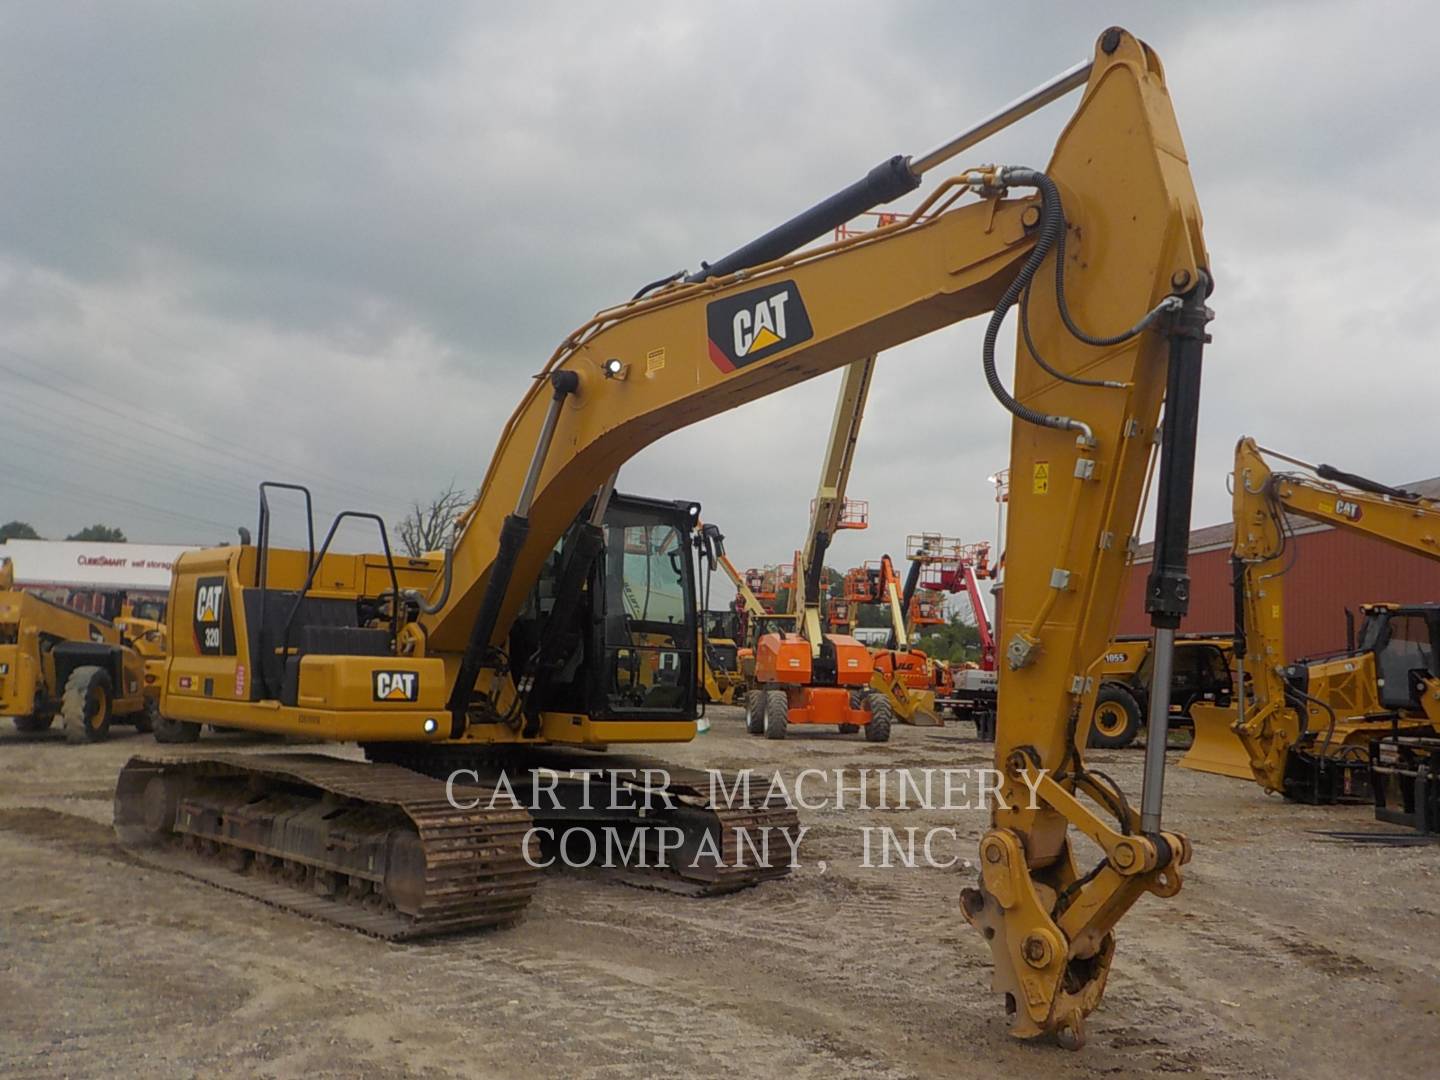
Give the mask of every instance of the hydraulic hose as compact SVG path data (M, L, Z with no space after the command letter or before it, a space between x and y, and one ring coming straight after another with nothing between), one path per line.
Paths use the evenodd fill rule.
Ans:
M1001 381L996 368L995 349L1000 329L1009 310L1020 298L1034 278L1044 260L1055 247L1059 236L1064 230L1063 210L1057 198L1053 199L1042 189L1042 212L1035 245L1020 270L1000 298L987 325L982 346L982 360L985 379L994 397L1004 408L1021 421L1034 425L1062 430L1081 430L1086 436L1090 434L1089 428L1081 422L1068 417L1044 414L1021 403L1010 394ZM1052 182L1040 172L1026 168L1008 168L1002 171L1005 185L1040 187L1040 180L1044 179L1052 191L1056 190Z
M1091 379L1070 375L1052 367L1042 356L1032 338L1028 317L1029 301L1031 290L1027 288L1022 295L1019 303L1020 313L1020 326L1024 342L1033 360L1047 373L1058 380L1074 385L1087 387L1123 389L1129 385L1121 381Z
M1057 307L1067 331L1082 343L1097 347L1107 347L1130 340L1151 325L1161 314L1175 309L1181 302L1178 297L1168 297L1147 313L1134 325L1119 334L1105 337L1091 335L1078 326L1069 311L1064 288L1066 223L1059 189L1048 176L1037 170L1021 167L1008 167L1001 170L1000 181L1004 186L1033 187L1041 193L1042 213L1034 248L996 306L986 329L982 352L985 377L992 393L1004 408L1024 422L1062 430L1077 430L1088 439L1094 436L1087 424L1073 418L1040 413L1017 401L1005 388L998 375L994 353L999 331L1010 308L1023 298L1046 257L1053 251L1056 257L1055 282ZM1055 376L1073 382L1075 378L1062 375L1041 360L1031 341L1027 326L1022 325L1022 333L1027 346L1043 369Z

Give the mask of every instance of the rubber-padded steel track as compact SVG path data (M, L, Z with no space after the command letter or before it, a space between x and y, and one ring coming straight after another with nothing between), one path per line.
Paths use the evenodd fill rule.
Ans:
M120 774L114 803L118 839L145 861L284 908L390 940L411 939L515 922L530 902L540 872L524 858L523 843L532 818L503 798L490 810L487 789L456 785L457 804L479 800L475 809L459 810L447 797L445 784L396 766L369 764L316 755L211 754L171 758L133 757Z
M628 830L640 828L679 827L685 839L664 865L618 867L620 879L633 885L703 896L729 893L790 874L793 841L799 843L799 818L793 806L765 802L768 784L758 779L748 794L742 784L737 798L715 796L737 790L735 775L689 768L647 757L550 747L505 749L382 743L363 747L372 761L393 763L438 779L446 779L459 770L474 770L482 786L495 782L502 770L519 801L531 811L537 824L551 827ZM604 806L612 783L643 801L646 778L662 774L670 806L655 805L642 814ZM531 784L548 785L554 781L535 778L537 770L561 775L554 796L564 805L554 808L549 791L535 797ZM590 774L588 790L566 777Z

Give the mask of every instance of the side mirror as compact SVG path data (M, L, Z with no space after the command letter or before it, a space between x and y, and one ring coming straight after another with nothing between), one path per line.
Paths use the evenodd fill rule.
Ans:
M698 542L705 557L710 571L714 572L717 566L718 559L724 555L724 536L716 525L707 523L702 526Z

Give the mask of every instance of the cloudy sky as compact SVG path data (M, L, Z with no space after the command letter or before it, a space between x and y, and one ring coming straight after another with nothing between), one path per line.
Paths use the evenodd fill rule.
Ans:
M720 255L897 153L918 153L1091 52L1096 35L1113 21L1135 31L1161 53L1193 166L1218 282L1205 386L1195 524L1223 520L1230 450L1237 435L1396 482L1440 474L1426 447L1424 401L1440 398L1430 307L1437 292L1437 18L1424 3L1001 4L233 4L64 3L0 5L0 521L19 517L52 537L104 520L138 540L215 543L254 521L256 481L288 478L313 485L323 514L347 505L399 517L409 499L479 482L503 421L553 346L588 316L662 274ZM1005 464L1008 420L983 387L979 320L897 349L881 358L850 492L871 502L871 530L841 537L832 560L839 567L902 549L906 532L939 531L982 540L995 530L990 473ZM665 438L625 467L622 489L701 500L741 565L782 560L800 543L839 377L833 374ZM966 160L1044 164L1075 97L1033 116Z

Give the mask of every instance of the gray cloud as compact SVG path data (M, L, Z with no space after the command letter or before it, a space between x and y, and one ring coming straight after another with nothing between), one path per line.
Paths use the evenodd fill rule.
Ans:
M1426 314L1437 287L1428 181L1435 173L1433 14L1422 4L996 5L449 5L255 5L13 5L0 14L0 185L0 374L7 473L0 510L58 536L97 518L122 524L134 538L214 541L253 517L253 485L264 475L313 481L323 509L372 504L388 514L452 480L473 486L526 379L573 326L661 273L717 256L896 152L920 151L1090 51L1108 21L1130 26L1162 54L1201 196L1219 285L1206 381L1196 522L1222 520L1230 448L1238 434L1395 481L1440 473L1396 423L1396 404L1436 394ZM979 325L960 325L883 357L851 490L872 503L872 529L836 542L837 565L900 550L907 532L934 529L980 539L994 529L989 474L1005 463L1009 426L979 377ZM833 402L833 375L668 436L625 468L622 487L701 498L740 562L779 561L799 542ZM1014 127L975 159L1043 163L1067 111L1060 104Z

